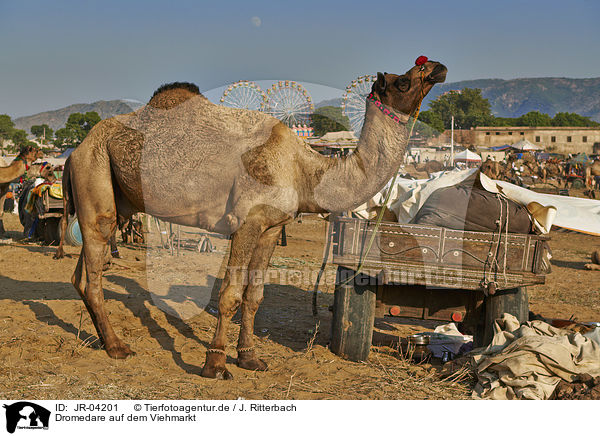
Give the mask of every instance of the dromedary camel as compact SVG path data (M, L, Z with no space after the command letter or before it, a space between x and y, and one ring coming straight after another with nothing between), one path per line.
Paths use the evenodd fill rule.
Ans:
M585 170L585 174L586 186L593 187L593 182L600 177L600 160L596 159L591 165L587 166ZM596 186L596 189L600 189L600 186Z
M32 165L32 163L39 158L43 157L43 153L36 148L27 146L22 148L18 156L12 161L10 165L5 165L5 161L0 162L0 237L6 236L6 232L3 224L4 212L4 204L6 199L6 195L9 189L10 182L22 176L27 172L33 177L48 175L49 168L44 169L44 165L40 164Z
M435 83L444 82L447 70L442 64L422 58L404 75L378 73L367 101L365 121L356 150L350 156L333 159L315 152L280 121L261 112L235 109L213 104L200 94L196 85L176 83L159 88L146 106L131 114L118 116L98 123L70 157L69 173L64 180L64 191L77 214L83 238L83 246L72 280L90 313L107 353L114 358L125 358L133 352L115 333L105 311L102 287L102 272L108 240L114 232L118 216L128 217L135 212L144 212L174 223L232 235L229 263L219 295L217 325L202 372L205 377L229 379L233 377L226 367L227 330L233 315L241 307L241 328L237 345L237 366L252 370L267 370L267 364L255 356L253 335L255 314L263 298L263 276L284 224L290 222L299 212L314 213L350 210L365 202L381 189L399 169L407 143L407 122Z

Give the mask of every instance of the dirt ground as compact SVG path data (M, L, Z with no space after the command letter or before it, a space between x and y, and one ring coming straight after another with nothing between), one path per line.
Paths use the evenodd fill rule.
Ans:
M440 375L440 365L414 365L388 347L374 348L367 363L346 362L327 349L330 333L331 315L327 308L332 302L334 267L328 266L319 301L319 317L312 317L312 281L301 277L294 281L292 271L315 270L321 265L326 223L316 217L306 217L288 227L288 247L277 246L270 271L274 280L265 287L265 299L257 315L255 330L259 355L269 363L269 371L262 373L246 371L235 367L235 346L240 320L235 318L229 332L228 365L235 378L231 381L208 380L199 376L215 325L215 292L208 296L206 310L197 310L201 305L190 292L186 281L168 301L160 298L160 281L149 270L168 267L191 280L197 270L200 253L182 246L180 256L171 256L167 250L147 256L146 249L120 246L123 259L118 259L104 275L106 306L117 333L126 340L138 354L122 361L111 360L98 345L95 329L83 304L69 281L80 250L67 246L67 257L59 261L51 259L56 248L31 243L13 242L0 244L0 397L11 399L233 399L241 397L248 399L468 399L474 381L467 373L446 379ZM575 318L581 321L600 321L600 272L584 270L591 252L600 248L600 238L575 233L552 232L553 270L546 283L529 289L531 311L549 318ZM430 329L437 324L401 319L390 320L400 336ZM15 240L19 238L21 227L15 215L5 214L5 226ZM205 286L216 287L209 281Z

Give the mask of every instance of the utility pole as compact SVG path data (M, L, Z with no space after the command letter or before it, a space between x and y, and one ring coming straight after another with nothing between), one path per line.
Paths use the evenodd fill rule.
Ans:
M450 162L452 167L454 167L454 117L452 114L451 121L451 155Z

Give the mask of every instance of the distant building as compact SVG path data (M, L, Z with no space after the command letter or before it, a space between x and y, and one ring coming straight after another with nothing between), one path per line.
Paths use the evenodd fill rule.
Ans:
M308 126L305 124L303 125L294 125L293 124L292 129L298 136L303 137L312 137L314 133L313 131L313 127Z
M476 127L469 130L454 130L454 142L459 142L465 146L492 147L508 144L513 144L525 138L532 143L541 146L548 152L563 153L563 154L584 152L592 155L594 143L600 142L600 128L596 127ZM451 133L448 129L439 138L439 142L449 142Z

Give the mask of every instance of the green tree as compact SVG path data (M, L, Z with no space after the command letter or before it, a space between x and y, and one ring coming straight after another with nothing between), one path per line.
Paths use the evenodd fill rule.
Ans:
M575 113L559 112L554 117L552 120L552 126L577 127L595 127L600 126L600 123L595 122L589 119L589 117L585 117Z
M70 115L64 128L58 129L55 133L54 145L59 148L76 147L83 141L89 132L101 119L99 115L95 112L86 112L85 114L79 113L73 113Z
M43 124L41 125L33 125L30 129L31 133L39 139L42 138L48 139L53 137L53 129L51 129L47 124Z
M340 107L330 106L324 106L318 109L311 115L311 126L314 128L314 135L321 136L328 132L343 131L350 130L350 123L348 117L344 115Z
M55 138L53 142L56 147L63 149L71 147L78 145L78 140L73 130L65 128L60 128L55 133Z
M12 134L14 129L14 124L11 119L9 115L4 114L0 116L0 142L3 140L8 140L12 138Z
M518 126L527 126L531 127L546 126L544 127L552 126L552 118L547 114L543 114L538 111L531 111L516 119L516 121Z
M445 129L450 129L452 116L454 116L456 126L463 129L468 129L472 127L490 125L493 119L488 99L483 97L480 89L465 88L459 92L450 92L429 103L430 111L436 114L442 121Z
M428 126L436 132L430 132L435 135L441 133L445 130L443 121L439 113L429 110L420 112L418 119L420 122Z

